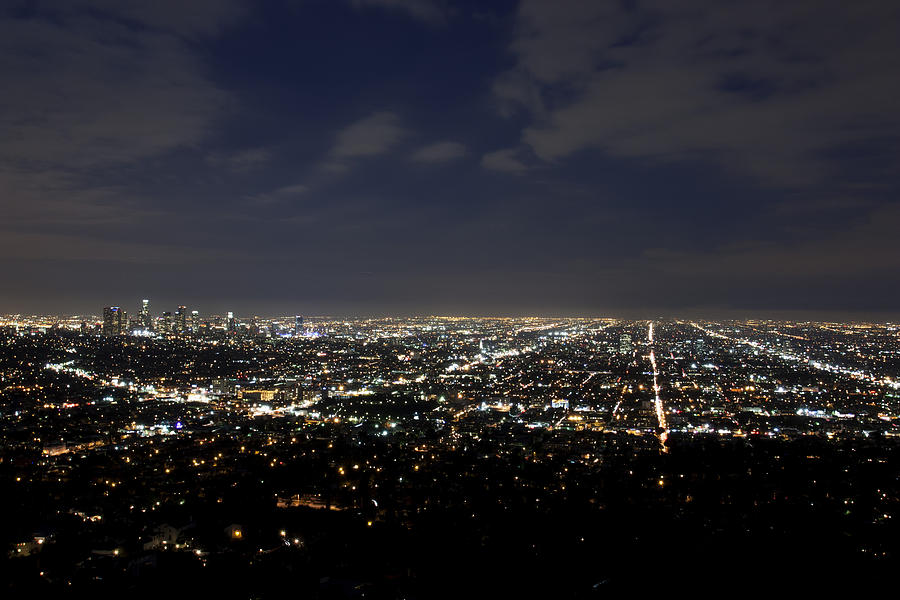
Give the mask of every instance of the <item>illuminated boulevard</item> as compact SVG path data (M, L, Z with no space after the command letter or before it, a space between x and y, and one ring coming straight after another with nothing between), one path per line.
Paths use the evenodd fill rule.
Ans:
M653 346L654 342L653 333L653 322L649 322L647 342L650 348L649 358L652 365L654 398L655 411L658 423L658 432L660 445L663 452L668 452L666 443L668 436L668 430L663 402L660 396L660 387L658 381L659 371L657 365Z

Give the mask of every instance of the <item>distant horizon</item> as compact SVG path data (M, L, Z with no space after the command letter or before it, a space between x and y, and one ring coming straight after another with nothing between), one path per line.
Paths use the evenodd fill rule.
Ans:
M198 310L201 318L224 317L231 311L237 319L257 318L271 320L291 318L301 316L307 319L338 320L441 318L480 319L613 319L629 321L668 320L751 321L776 321L822 323L892 324L900 322L900 315L857 313L837 313L833 311L780 311L752 310L744 311L715 309L708 311L691 310L664 312L640 311L611 311L592 313L537 312L533 313L467 312L337 312L333 313L315 312L260 312L233 310L223 310L203 311L201 306L185 304L188 310ZM90 318L102 321L102 306L97 312L81 311L50 311L36 312L10 311L0 312L0 317L6 318L16 316L23 318ZM158 317L164 312L174 312L178 305L165 305L165 309L155 310L151 300L151 316ZM137 316L139 304L132 308L124 304L107 304L123 308L130 317Z

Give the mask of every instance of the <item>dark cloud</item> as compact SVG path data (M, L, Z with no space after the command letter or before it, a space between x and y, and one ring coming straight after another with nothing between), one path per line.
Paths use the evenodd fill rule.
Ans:
M900 130L900 116L891 108L900 102L900 83L884 76L900 67L900 8L893 2L794 1L736 2L693 0L677 3L649 0L632 3L577 1L548 3L537 0L522 0L517 17L517 32L509 50L517 57L517 67L499 77L493 89L505 107L516 102L536 117L524 130L521 138L543 160L557 160L589 147L614 156L669 160L707 158L773 185L804 185L825 179L831 166L821 151Z
M384 154L393 148L408 133L400 124L400 117L391 111L380 111L370 115L345 127L337 133L335 142L330 154L334 159L348 159Z
M439 0L352 0L352 4L359 8L378 8L399 11L429 24L436 25L445 24L450 12L446 4Z
M429 163L440 163L460 158L467 154L466 146L458 142L448 141L436 142L422 147L413 152L411 159L418 162Z
M199 3L189 11L179 11L175 2L154 4L152 8L139 3L77 2L38 4L38 11L0 19L0 77L13 92L0 95L0 186L4 211L3 229L39 228L62 222L70 226L110 226L145 218L157 209L145 205L129 187L103 178L100 173L125 168L180 148L195 146L210 134L216 121L234 109L233 97L212 82L193 50L180 36L195 33L210 34L232 19L235 13L231 3ZM80 245L61 240L58 244L41 243L42 254L54 249L60 259L77 258Z
M230 169L239 172L247 172L261 167L272 159L272 151L267 148L252 148L229 153L213 152L207 158L207 162L214 167Z
M189 37L217 35L229 27L234 25L247 14L248 4L243 0L192 0L188 3L177 0L155 0L151 2L140 0L40 0L35 4L46 13L64 15L68 17L81 15L88 13L115 19L123 23Z
M0 98L0 118L5 135L0 140L0 161L35 167L53 165L66 168L91 168L133 161L171 149L196 143L209 132L213 122L232 106L229 96L208 79L202 66L183 42L169 35L152 32L135 33L131 28L112 21L81 17L59 23L38 19L5 19L0 22L0 75L17 90Z
M519 150L514 149L503 149L494 151L487 153L482 157L481 164L485 169L510 173L523 173L529 168L518 158Z
M263 204L285 201L302 195L309 191L309 185L298 183L281 187L266 193L259 194L249 197L252 201Z

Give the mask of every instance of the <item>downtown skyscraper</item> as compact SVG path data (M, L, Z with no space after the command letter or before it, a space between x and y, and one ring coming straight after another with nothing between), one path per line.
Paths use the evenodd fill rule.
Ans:
M102 330L103 334L109 336L122 335L126 333L128 328L127 314L125 310L117 306L109 306L104 308L103 313L103 319Z

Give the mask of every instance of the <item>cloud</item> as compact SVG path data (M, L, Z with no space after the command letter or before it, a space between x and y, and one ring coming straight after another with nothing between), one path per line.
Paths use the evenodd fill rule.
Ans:
M0 206L3 216L0 220L1 237L12 231L38 228L61 229L115 226L151 217L155 210L141 205L120 185L88 183L80 173L59 169L45 169L38 171L29 168L19 169L5 165L0 167Z
M221 168L226 168L239 173L251 171L270 161L272 157L272 152L266 148L252 148L230 153L215 152L207 156L207 163L214 167Z
M249 5L243 0L192 0L187 4L181 0L156 0L149 2L142 0L45 0L37 4L42 10L71 17L86 14L96 14L106 17L112 17L127 23L139 24L141 27L168 32L187 37L219 35L227 27L237 24L246 13Z
M505 115L517 108L532 117L521 138L538 157L550 162L592 147L613 156L658 160L711 159L739 173L751 174L764 184L792 187L820 183L831 175L834 160L826 155L830 149L886 135L900 135L900 115L892 108L900 103L900 82L884 75L900 70L900 7L892 2L722 2L710 0L615 2L522 0L518 8L516 33L509 49L518 61L513 69L498 77L493 90Z
M711 304L736 309L758 308L802 310L808 314L808 310L859 310L896 311L897 279L891 276L900 269L900 256L895 249L894 235L900 224L900 208L886 205L842 230L823 235L821 231L809 236L792 239L739 242L725 245L714 252L655 248L647 250L642 256L624 260L622 281L635 286L635 278L627 273L643 273L640 279L651 283L656 290L664 289L671 306ZM646 289L647 296L653 296L652 289Z
M414 18L432 25L445 24L449 16L449 10L443 2L432 0L352 0L353 5L359 9L366 8L379 8L403 12Z
M339 175L347 172L351 169L346 163L334 160L326 160L319 163L314 168L321 173L333 175Z
M486 169L510 173L520 174L526 171L528 167L517 158L518 149L503 149L485 154L482 158L481 165Z
M411 159L418 162L433 163L445 162L460 158L466 155L467 151L466 147L461 143L449 141L444 141L427 145L418 149L411 155Z
M305 193L310 189L306 184L293 184L278 188L272 191L251 196L250 199L261 204L269 204L284 201L301 195Z
M149 242L134 240L99 239L68 233L5 232L0 238L0 260L29 261L110 261L141 265L149 263L191 265L207 265L227 259L231 260L243 258L244 253L234 248L210 248L190 244L190 240L184 240L180 243L160 244L154 240Z
M545 108L543 99L541 95L541 87L536 80L523 69L516 69L500 74L494 82L492 86L493 93L498 100L499 112L504 117L511 117L523 108L535 116L541 116L545 114Z
M151 4L99 2L44 2L24 16L0 18L0 79L9 93L0 94L0 202L4 229L52 230L63 225L102 228L142 220L159 211L147 198L141 198L128 174L177 150L197 147L236 106L232 96L212 81L185 35L211 35L228 20L218 10L231 4L200 3L188 10L174 3ZM214 28L199 24L208 20L219 24Z
M394 147L406 134L406 130L400 126L400 118L393 112L382 111L374 113L346 127L337 134L335 142L330 154L333 158L342 159L374 156L386 153Z
M180 40L164 34L134 32L114 22L81 19L60 24L36 19L8 19L0 21L0 77L18 92L0 97L0 127L5 132L0 141L0 160L37 164L58 164L74 168L129 162L181 146L194 144L209 132L213 121L230 109L231 97L207 79L200 64Z

